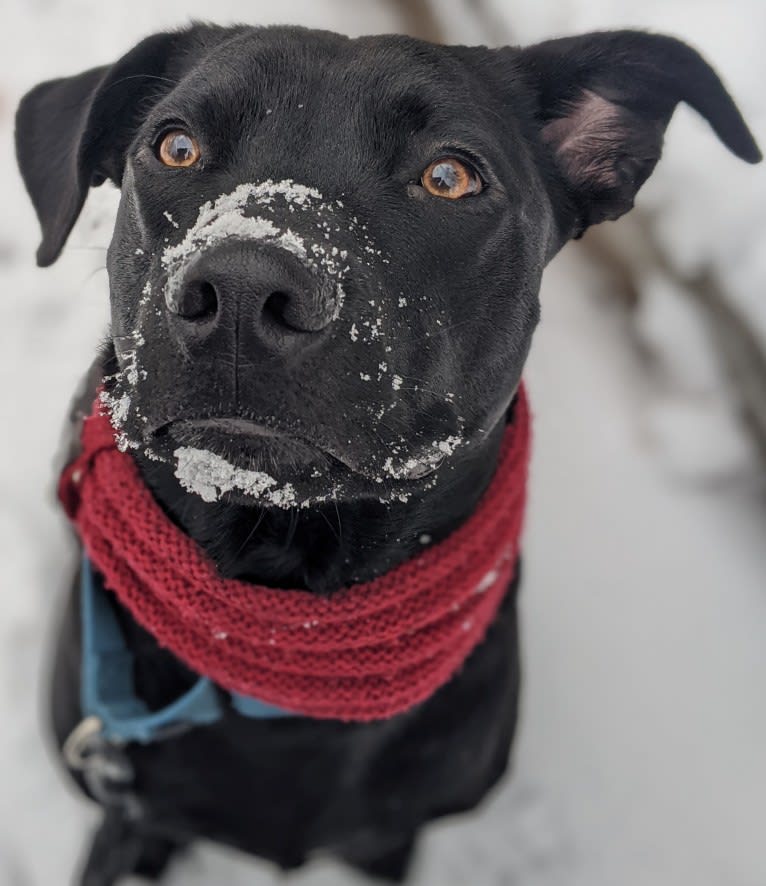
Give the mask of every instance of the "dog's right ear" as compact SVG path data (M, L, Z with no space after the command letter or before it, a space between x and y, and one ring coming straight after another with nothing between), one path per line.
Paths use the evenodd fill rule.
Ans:
M736 105L713 68L694 49L677 39L663 35L630 30L598 32L550 40L525 48L508 47L492 50L480 47L456 47L453 51L472 62L526 129L553 194L559 232L555 247L583 233L590 225L619 218L633 207L635 197L652 172L661 155L665 130L678 104L683 101L704 117L722 142L733 154L751 164L761 161L761 151Z
M156 34L144 40L114 64L91 69L81 74L40 84L23 97L16 115L16 148L19 167L42 228L42 241L37 252L37 265L48 266L58 257L80 213L90 186L101 184L108 178L120 186L124 169L126 152L149 107L175 86L183 72L190 67L201 53L227 33L223 29L195 24L187 30Z

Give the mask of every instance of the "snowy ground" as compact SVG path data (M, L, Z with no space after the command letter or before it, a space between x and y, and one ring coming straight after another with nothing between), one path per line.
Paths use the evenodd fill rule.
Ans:
M598 274L569 249L552 266L545 281L543 322L527 372L536 413L536 441L523 599L525 696L514 775L479 813L435 826L427 837L415 883L426 886L764 886L766 874L762 821L766 778L766 700L762 676L766 670L766 490L755 464L710 484L667 471L662 449L645 418L658 393L629 346L622 314L610 301ZM68 554L63 520L51 505L51 460L67 398L92 354L106 317L103 254L114 195L100 189L59 264L49 272L33 269L36 223L16 179L10 145L11 112L21 91L37 80L109 60L142 34L190 15L211 16L201 2L99 6L89 0L65 4L9 0L0 41L0 178L4 211L0 220L0 429L0 875L0 886L60 886L67 882L91 818L88 807L67 791L44 744L39 701L51 624ZM397 29L397 23L379 3L321 2L243 3L218 0L217 19L290 20L354 31ZM217 884L260 886L284 881L268 867L206 847L186 859L169 878L170 886ZM342 886L353 879L325 863L289 879L305 886ZM708 441L688 439L688 459Z

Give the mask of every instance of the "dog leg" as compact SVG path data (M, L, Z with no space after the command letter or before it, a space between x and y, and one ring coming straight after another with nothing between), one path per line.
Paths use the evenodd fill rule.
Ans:
M173 855L182 848L184 844L166 838L145 833L118 808L106 810L102 823L95 832L90 851L79 881L79 886L115 886L123 876L137 875L155 883L162 877Z
M143 835L141 853L134 867L134 873L138 876L152 882L158 881L165 872L173 856L185 848L185 844L161 837Z
M414 835L408 835L389 847L386 851L373 857L364 858L347 855L344 860L356 869L369 877L392 883L402 883L406 878L413 859L416 841Z
M102 822L95 832L89 854L80 877L79 886L114 886L121 877L133 872L140 858L143 840L136 830L134 823L129 821L119 808L108 808L105 812Z

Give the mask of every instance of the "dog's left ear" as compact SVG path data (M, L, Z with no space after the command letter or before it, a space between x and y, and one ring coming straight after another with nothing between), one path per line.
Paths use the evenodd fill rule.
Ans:
M43 236L37 255L38 266L48 266L56 260L84 204L89 187L102 184L107 178L120 185L124 169L126 152L149 108L175 85L183 72L205 48L220 38L224 31L213 26L195 25L176 32L159 33L145 39L115 63L86 71L78 75L42 83L23 97L16 115L16 145L19 167L39 219Z
M695 50L675 38L635 31L600 32L548 41L514 53L514 66L533 91L538 134L551 153L572 209L562 220L564 237L579 236L588 226L609 219L615 219L631 209L637 192L652 172L660 156L665 129L678 102L686 102L708 121L719 138L735 155L752 164L760 161L761 153L741 114L715 72Z

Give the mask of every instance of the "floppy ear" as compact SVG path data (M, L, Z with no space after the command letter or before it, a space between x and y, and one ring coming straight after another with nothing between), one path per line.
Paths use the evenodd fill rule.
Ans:
M522 50L515 58L536 97L536 115L541 139L549 147L574 210L564 222L566 236L580 236L589 225L619 217L633 207L634 197L653 170L661 154L664 132L678 102L686 102L707 120L721 141L737 156L750 163L760 162L761 152L735 104L715 72L696 51L675 38L635 31L614 31L548 41Z
M92 69L76 76L41 83L23 97L16 115L16 145L19 167L42 228L42 241L37 253L38 266L48 266L56 260L83 206L89 187L102 184L107 177L119 185L122 179L126 152L149 107L175 85L195 46L201 48L222 33L221 29L197 25L187 30L157 34L144 40L114 64Z

